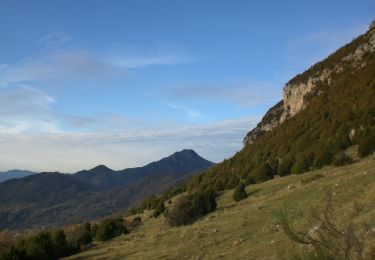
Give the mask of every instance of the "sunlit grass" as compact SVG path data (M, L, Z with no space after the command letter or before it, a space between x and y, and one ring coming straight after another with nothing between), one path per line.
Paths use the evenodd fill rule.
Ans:
M345 219L353 210L355 203L362 206L360 214L356 221L360 223L367 222L370 226L375 227L375 208L373 204L375 200L375 157L373 156L357 163L347 166L335 168L329 167L300 175L293 175L250 186L246 188L249 197L236 204L232 198L232 191L225 192L218 200L218 207L216 211L208 215L189 226L174 228L169 228L163 216L156 219L150 217L150 211L142 215L143 224L131 234L118 237L110 241L98 244L91 249L69 258L70 259L203 259L277 259L288 254L290 243L277 222L276 212L287 202L291 217L297 227L309 227L312 223L311 214L322 206L326 191L330 189L333 195L333 200L337 215ZM312 180L307 183L302 183L301 180L308 178ZM310 177L318 174L323 175L316 179Z

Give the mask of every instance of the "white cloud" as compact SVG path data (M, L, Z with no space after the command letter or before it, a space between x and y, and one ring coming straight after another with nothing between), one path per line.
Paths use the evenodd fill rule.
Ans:
M48 48L58 48L65 44L73 39L72 36L67 33L63 32L59 32L55 33L51 33L41 37L40 42L46 46Z
M351 27L341 28L332 28L307 34L290 40L287 44L286 47L288 61L288 67L293 71L292 74L299 73L321 60L322 60L342 46L352 41L356 37L366 32L368 25L363 24Z
M14 64L1 65L0 70L0 75L1 81L5 83L33 81L51 79L57 80L76 79L95 79L106 76L123 75L129 69L135 69L155 65L169 65L186 63L194 61L188 55L179 51L161 52L156 51L148 54L131 53L123 54L120 52L116 54L103 55L87 50L78 49L74 50L60 49L56 49L47 52L42 55L25 58Z
M193 109L189 108L187 108L183 106L173 103L167 103L166 105L170 108L181 111L189 117L189 118L194 119L201 118L202 116L203 115L199 112Z
M59 80L64 79L93 78L115 71L115 68L109 64L106 64L90 53L86 51L77 50L79 51L56 51L48 53L42 56L28 58L21 61L16 64L10 65L7 68L0 72L0 76L4 82L20 82L40 80L51 79Z
M212 100L229 101L236 103L243 106L249 107L260 104L271 104L281 99L282 95L282 83L264 82L257 82L242 81L238 82L234 82L229 84L213 84L215 83L207 84L194 84L172 87L170 91L175 99L187 99L187 98Z
M0 89L0 133L21 133L30 131L47 132L54 132L58 131L56 121L52 117L50 113L50 107L55 101L53 98L42 91L28 85L22 85L13 89L6 88Z
M127 57L117 57L111 60L111 64L112 63L116 66L127 68L138 68L155 65L172 65L188 63L192 62L195 60L193 58L188 56L184 54L156 54L156 56L139 56L131 57L133 56Z
M142 129L134 130L121 133L92 133L88 132L82 133L26 133L22 134L0 133L0 164L3 170L14 168L21 168L41 171L46 170L56 170L70 172L94 166L103 163L116 169L121 169L133 166L139 166L168 155L178 150L189 148L195 149L200 154L210 160L219 161L232 155L242 147L242 139L248 130L255 126L257 119L248 118L203 125L179 125L175 123L163 125L146 126Z

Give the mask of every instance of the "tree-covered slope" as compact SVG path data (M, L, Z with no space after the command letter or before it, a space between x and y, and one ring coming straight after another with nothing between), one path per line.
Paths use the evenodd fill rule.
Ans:
M341 48L325 60L318 63L302 74L298 75L289 82L284 89L284 102L277 105L274 113L268 113L260 124L261 128L269 122L267 130L258 131L248 144L237 154L201 175L194 177L188 185L190 189L213 187L216 191L231 188L241 179L248 183L261 182L272 178L276 175L298 174L313 169L317 169L340 160L344 164L346 159L342 152L350 146L359 145L359 154L366 157L375 147L375 29L373 29ZM284 104L283 112L279 111Z
M323 210L325 195L328 190L332 191L333 196L334 216L340 226L348 223L348 218L354 214L355 220L354 227L359 227L365 223L369 229L374 228L375 222L375 209L372 204L375 199L375 160L373 156L348 166L338 167L325 167L319 170L299 175L292 175L262 183L248 186L246 190L249 196L239 202L235 202L232 197L232 190L225 192L217 200L218 205L216 210L191 225L175 228L168 225L164 216L153 218L152 211L146 211L141 215L129 217L130 222L134 217L140 217L142 221L141 225L128 235L118 237L110 241L98 243L77 255L73 255L67 259L292 259L293 249L278 220L276 214L287 202L291 222L297 229L307 232L316 225L316 220L311 217L312 211L319 213ZM375 233L369 232L366 240L371 246L371 241L375 241ZM167 208L173 206L178 197L172 198L172 204L165 203Z

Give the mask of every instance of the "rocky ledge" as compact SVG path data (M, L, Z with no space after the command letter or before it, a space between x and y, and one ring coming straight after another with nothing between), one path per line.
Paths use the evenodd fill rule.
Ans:
M300 111L305 108L311 99L306 97L310 94L314 96L320 94L312 92L316 90L318 85L328 87L332 82L333 75L337 75L343 72L345 67L349 67L354 69L365 65L363 59L366 54L375 52L375 19L369 27L369 30L362 36L362 40L357 43L353 42L342 48L343 51L345 47L353 45L353 48L348 48L348 52L341 56L337 54L341 49L323 61L315 65L305 72L295 77L286 84L283 89L283 100L279 102L269 110L255 128L248 133L244 139L244 145L252 143L266 132L271 130L281 123L297 114ZM331 59L335 59L338 55L341 59L337 61L334 66L325 66L325 63Z

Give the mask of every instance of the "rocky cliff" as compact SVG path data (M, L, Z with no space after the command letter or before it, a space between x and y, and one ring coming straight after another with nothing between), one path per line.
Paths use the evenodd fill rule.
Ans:
M341 48L324 60L316 64L303 73L298 75L289 81L283 88L283 100L278 103L268 111L257 126L247 134L244 140L244 144L251 144L266 132L271 130L286 120L292 117L307 106L310 100L321 93L326 88L330 86L334 80L338 79L345 68L350 68L354 72L356 68L364 67L366 64L363 58L367 55L372 55L375 51L375 21L373 21L370 26L368 31L350 43Z

